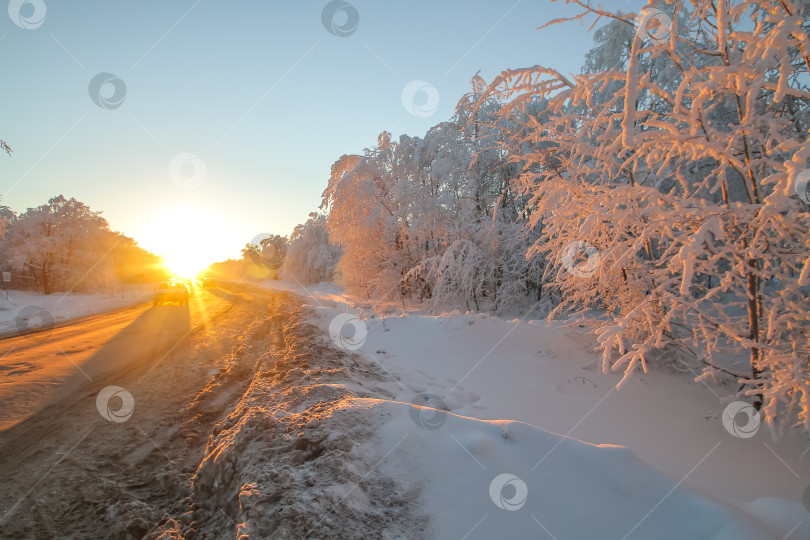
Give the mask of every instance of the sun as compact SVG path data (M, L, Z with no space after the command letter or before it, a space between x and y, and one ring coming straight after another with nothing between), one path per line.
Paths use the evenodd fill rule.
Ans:
M163 256L165 267L171 272L173 276L184 279L197 277L212 261L208 260L195 260L194 254L185 254L178 253L165 256Z
M139 234L134 235L140 246L161 256L168 271L178 278L195 278L211 264L229 258L234 250L238 252L243 243L230 227L220 212L188 203L162 209L151 215L145 223L141 224Z

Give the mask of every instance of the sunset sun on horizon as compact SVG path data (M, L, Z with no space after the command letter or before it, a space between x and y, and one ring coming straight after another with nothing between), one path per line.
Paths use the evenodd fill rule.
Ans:
M166 268L177 277L190 278L195 277L212 263L239 256L240 251L246 242L227 219L210 208L191 203L184 203L173 206L167 205L149 216L134 232L133 237L140 246L162 257Z

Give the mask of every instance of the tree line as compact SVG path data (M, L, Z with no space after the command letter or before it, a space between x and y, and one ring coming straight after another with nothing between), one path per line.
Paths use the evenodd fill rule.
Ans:
M92 292L111 291L121 282L149 282L167 278L167 271L163 267L161 258L139 247L134 240L110 229L108 222L97 212L78 200L59 195L52 198L45 204L30 208L19 214L7 206L0 206L0 268L12 273L12 287L16 289L31 289L47 294L62 291Z

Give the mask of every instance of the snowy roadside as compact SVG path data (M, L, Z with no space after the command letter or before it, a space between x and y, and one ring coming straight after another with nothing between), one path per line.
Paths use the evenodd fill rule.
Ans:
M374 365L342 353L303 314L298 299L276 298L267 319L247 332L253 337L246 345L257 352L237 351L229 370L223 370L197 399L204 402L207 395L228 394L226 389L249 375L250 382L230 415L214 427L203 460L193 477L194 531L203 537L222 537L222 532L236 527L236 538L427 538L425 517L421 515L415 491L402 490L399 483L380 473L379 430L384 420L377 407L380 385L385 384L385 373ZM216 409L199 410L195 402L188 409L197 415L216 414Z
M806 440L796 435L773 441L764 427L750 437L735 436L724 428L721 416L734 389L693 383L691 373L653 370L620 391L614 390L620 375L604 374L594 365L593 341L586 334L540 321L507 321L490 316L453 313L438 317L419 312L381 318L365 305L352 300L331 283L305 289L282 282L265 282L266 287L291 290L307 298L323 333L341 312L358 317L367 333L361 347L351 353L360 361L386 372L388 382L376 384L372 396L384 400L371 409L389 418L376 432L383 438L378 453L392 452L379 469L405 489L417 490L437 535L486 537L508 529L535 536L544 528L556 537L594 537L594 522L605 536L661 537L661 529L676 537L739 538L758 537L756 520L775 538L810 536L810 515L801 500L810 482ZM520 499L520 487L526 487L525 512L506 512L487 491L499 477L506 499ZM425 420L413 419L414 404L431 406ZM580 520L566 507L593 514L594 519ZM593 444L581 443L556 433Z
M71 320L94 314L139 304L149 301L152 295L152 285L125 285L114 294L55 293L50 295L27 291L8 291L8 299L5 291L0 291L0 335L13 334L32 328L55 325Z

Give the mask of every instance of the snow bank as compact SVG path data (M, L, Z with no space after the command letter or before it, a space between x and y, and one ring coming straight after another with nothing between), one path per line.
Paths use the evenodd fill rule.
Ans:
M790 533L810 537L810 520L795 519L798 513L808 517L800 499L810 480L806 463L808 442L798 437L773 441L764 428L745 440L725 431L720 416L736 388L693 383L693 373L662 369L638 377L621 391L615 389L621 375L600 373L593 338L583 331L543 321L507 321L486 315L451 313L439 317L416 312L383 318L330 284L304 288L277 282L269 284L305 294L317 314L315 320L325 334L337 314L346 311L362 319L367 332L361 347L353 353L360 360L385 372L387 383L378 383L375 397L402 403L415 403L449 411L446 424L436 431L421 432L401 413L398 421L381 429L387 442L379 450L383 456L404 433L411 433L386 461L385 473L422 490L427 512L438 528L460 538L467 533L447 509L468 507L471 497L486 507L488 485L498 473L511 473L522 479L541 508L548 508L547 482L559 483L558 497L570 495L567 504L588 506L586 493L593 493L598 507L608 503L600 499L606 493L640 496L620 503L626 512L610 521L621 538L633 527L632 518L642 500L649 510L676 484L681 483L632 535L645 538L644 527L660 525L698 505L702 534L733 537L738 523L759 522L779 539ZM546 470L546 462L531 472L549 444L550 431L604 446L596 447L566 439L546 460L565 469L567 478ZM538 509L533 515L558 538L569 537L569 530L556 513ZM521 446L494 433L506 424L520 435ZM589 450L573 450L582 460L562 462L561 449L578 448L579 443ZM492 522L501 510L493 505L480 528ZM480 448L499 448L508 454L476 454ZM684 522L677 530L688 537L696 537ZM630 450L607 449L604 445L620 445ZM504 418L520 421L528 425L497 421ZM627 479L603 469L631 474ZM510 520L520 513L505 513ZM396 474L404 466L408 474ZM601 485L588 487L590 480Z
M737 512L690 491L642 462L629 449L612 446L595 446L516 422L479 420L391 399L397 384L377 363L339 349L290 304L280 302L269 319L248 330L254 337L251 351L236 354L244 361L228 369L243 379L248 365L255 362L251 383L232 413L215 427L202 462L193 479L195 531L204 535L236 524L238 537L355 538L449 538L538 537L545 532L560 538L600 538L605 537L747 539L768 538L754 522ZM223 384L232 377L216 377Z
M152 285L128 285L114 294L97 294L57 293L49 295L26 291L8 291L8 299L5 291L0 291L0 335L17 332L29 328L59 323L97 313L146 302L151 299Z
M387 538L426 537L426 519L418 514L417 494L403 489L376 469L380 459L377 431L383 419L375 411L374 387L384 382L384 374L374 366L346 356L327 343L328 339L298 313L295 304L281 301L265 324L251 330L257 341L268 340L252 354L252 380L233 413L216 426L207 446L205 457L193 478L194 530L204 537L218 537L235 526L238 538ZM216 411L198 411L202 416Z
M764 531L741 513L695 494L644 463L628 449L616 446L596 446L541 430L520 422L476 420L447 413L436 428L435 410L420 410L434 420L433 429L416 426L406 404L397 403L381 407L392 418L383 426L384 449L394 448L383 463L382 471L406 486L420 487L425 509L430 515L436 538L495 538L505 536L513 538L628 538L741 540L768 537Z

